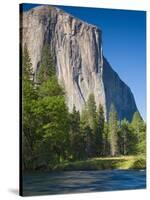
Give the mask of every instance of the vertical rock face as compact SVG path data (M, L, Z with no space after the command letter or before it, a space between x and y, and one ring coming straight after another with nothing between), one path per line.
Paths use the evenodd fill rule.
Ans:
M22 45L27 44L34 71L36 73L40 65L42 49L45 43L49 44L54 60L56 66L57 76L60 84L65 88L66 94L66 99L70 112L75 104L77 110L82 111L83 108L90 94L93 93L95 97L96 105L102 104L103 106L106 119L107 119L111 104L113 103L117 110L120 119L126 118L131 120L133 114L137 109L134 98L128 86L122 81L120 79L116 72L114 72L105 58L102 51L101 32L97 27L86 23L72 16L57 8L49 6L39 6L27 12L23 12L21 16L22 18L21 30L22 34Z

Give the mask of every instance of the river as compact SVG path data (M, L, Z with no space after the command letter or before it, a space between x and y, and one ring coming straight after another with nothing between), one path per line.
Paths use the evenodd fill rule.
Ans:
M141 189L146 188L146 171L144 170L105 170L101 171L68 171L62 172L40 173L29 173L24 175L23 178L23 195L26 196L56 194L81 193L86 192L110 191L122 190L133 189Z

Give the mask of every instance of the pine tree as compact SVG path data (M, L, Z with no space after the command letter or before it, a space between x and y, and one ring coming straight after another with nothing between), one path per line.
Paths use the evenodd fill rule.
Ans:
M30 57L26 45L23 54L23 75L22 79L23 83L23 153L24 169L42 169L40 168L48 169L53 168L57 164L69 158L69 122L68 109L65 100L64 92L58 83L58 81L54 72L53 64L50 57L49 51L44 50L41 65L41 69L39 69L38 75L40 79L40 84L35 88L35 81L31 78L32 72L32 66Z
M39 66L39 68L37 74L37 80L40 84L49 79L50 77L55 75L56 73L55 67L53 61L51 54L50 48L48 44L46 43L43 47L42 51L41 62Z
M89 117L88 111L87 104L84 109L82 111L81 116L80 127L80 131L83 137L83 142L85 157L88 158L92 156L93 154L93 131L90 126L89 124L89 120L88 115Z
M104 127L105 120L104 115L103 107L100 103L97 114L97 127L95 140L96 150L96 155L99 156L103 155L103 147Z
M51 167L56 164L68 158L69 154L69 118L68 109L65 100L64 91L59 84L56 75L54 64L51 57L50 50L47 44L43 47L41 64L40 65L37 76L37 79L39 83L38 88L38 98L37 107L35 108L36 118L38 120L37 127L37 131L36 133L39 137L39 155L40 160L44 160L45 166L51 165Z
M71 152L74 159L80 158L80 154L83 154L81 153L82 149L81 145L82 141L82 138L81 140L79 139L81 135L80 134L80 115L78 110L77 112L75 106L73 106L73 109L72 114L71 112L69 116L70 120L70 140Z
M117 113L115 108L113 104L112 104L110 109L109 118L109 136L110 148L111 156L116 156L118 153L118 144L117 146L118 138L118 126Z
M136 133L138 141L140 138L140 130L143 123L143 121L139 113L140 112L135 112L133 116L133 117L131 124L132 128L133 127L135 133Z
M29 81L33 81L33 73L31 60L29 54L26 43L25 44L22 56L22 62L23 76L22 74L24 81L25 79Z
M93 133L95 133L97 126L97 117L96 106L94 94L90 94L88 99L87 102L87 112L88 116L87 117L89 125L93 131Z
M110 150L109 135L109 125L106 121L104 124L103 142L103 156L107 156L110 155Z
M143 120L139 112L135 112L133 116L133 118L131 124L132 131L134 135L135 140L133 141L135 141L134 145L135 149L135 153L137 154L141 153L145 153L146 151L146 125Z
M26 44L25 44L22 57L22 82L22 104L23 108L22 110L23 114L22 127L23 127L22 132L22 138L23 158L23 162L24 168L28 168L29 169L33 167L33 166L34 158L33 160L34 154L34 145L36 141L35 134L34 136L35 125L36 127L35 122L33 119L33 109L37 95L33 85L33 79L31 78L33 73L32 70L32 65L31 61Z
M88 132L88 139L89 145L88 145L91 152L90 153L91 156L96 156L97 152L96 138L97 134L98 127L97 112L96 104L94 94L91 93L89 96L88 100L87 101L86 108L87 114L86 118L88 122L88 127L87 125L89 131ZM90 131L89 129L90 127ZM90 134L91 133L93 134Z
M130 146L131 132L130 128L129 123L125 118L124 120L122 120L120 124L119 134L118 138L119 137L118 141L119 151L122 155L126 155L129 154L130 150Z

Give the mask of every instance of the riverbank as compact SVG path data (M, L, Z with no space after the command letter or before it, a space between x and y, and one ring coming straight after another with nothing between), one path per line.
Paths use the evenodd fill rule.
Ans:
M117 157L104 157L106 158L101 157L88 159L89 160L70 162L65 162L61 164L56 165L52 170L57 171L67 171L86 170L97 170L116 169L145 169L146 167L146 160L145 156L121 156Z

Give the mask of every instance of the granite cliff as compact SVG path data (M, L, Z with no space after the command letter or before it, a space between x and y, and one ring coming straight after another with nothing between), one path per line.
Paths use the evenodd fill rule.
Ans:
M83 108L90 94L93 93L95 97L97 107L101 103L103 106L106 119L108 119L108 114L112 103L115 105L120 119L126 118L126 119L130 120L137 109L133 95L129 87L122 81L103 55L102 40L102 33L100 29L95 26L82 21L63 11L55 7L49 6L39 6L21 14L21 23L22 45L27 44L33 67L35 73L35 77L40 64L43 45L47 42L50 47L53 56L59 82L64 88L66 92L66 99L70 112L75 104L77 110L82 111Z

